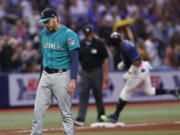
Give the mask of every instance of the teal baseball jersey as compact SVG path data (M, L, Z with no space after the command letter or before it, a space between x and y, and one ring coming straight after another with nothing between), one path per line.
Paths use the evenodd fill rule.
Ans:
M54 69L70 69L71 67L70 51L80 47L79 42L79 40L77 34L65 26L64 25L60 25L62 26L55 32L51 32L46 28L45 28L41 31L40 38L40 43L39 50L41 53L43 57L43 67L46 67Z

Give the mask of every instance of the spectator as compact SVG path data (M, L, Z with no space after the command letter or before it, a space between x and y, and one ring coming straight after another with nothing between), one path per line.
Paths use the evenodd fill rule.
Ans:
M33 49L33 46L32 41L28 40L30 41L27 41L25 45L25 49L22 51L21 56L21 60L23 64L27 63L31 63L33 65L37 65L39 60L39 54L37 50ZM33 61L34 62L29 62L29 61Z
M178 35L179 39L178 37L177 41L175 45L175 48L174 48L176 56L177 56L178 62L178 68L180 65L180 38L179 40L180 37Z
M7 36L2 36L4 37L0 38L0 64L1 68L0 68L2 72L7 72L5 73L11 72L12 68L11 56L13 55L13 51L11 46L8 44L7 40L8 40Z
M146 51L149 57L149 60L153 68L156 69L161 65L161 61L158 54L158 51L154 43L153 42L153 36L150 32L149 34L148 32L147 37L144 44L145 44Z
M174 35L173 35L170 40L170 42L167 48L166 49L166 53L165 54L168 58L170 62L170 66L171 66L176 69L178 68L179 63L178 58L176 54L175 49L176 43L178 39L178 36Z
M18 44L13 50L13 54L11 58L12 62L13 68L12 72L21 72L23 69L23 67L21 59L21 54L23 50L23 44Z
M160 71L168 71L173 70L173 68L170 64L170 62L169 57L166 56L163 60L163 62L161 66L159 68Z

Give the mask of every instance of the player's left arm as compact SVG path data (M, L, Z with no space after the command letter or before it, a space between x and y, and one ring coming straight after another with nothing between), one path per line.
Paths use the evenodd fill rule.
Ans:
M70 96L72 95L76 87L76 80L78 71L79 59L79 49L80 45L79 44L79 40L77 36L74 32L72 32L68 34L67 37L67 42L70 53L71 65L70 81L68 87L68 92Z
M130 67L127 72L123 75L123 79L127 80L128 79L133 75L135 75L141 63L141 59L139 54L136 48L137 47L130 46L132 47L128 48L130 50L126 51L130 54L127 54L127 55L132 62L131 66ZM131 51L131 55L130 53Z
M126 56L128 56L132 63L129 69L128 70L129 75L130 74L134 74L137 70L139 66L141 63L141 59L136 47L135 48L135 44L131 43L131 45L129 47L127 52L130 53Z
M70 50L71 65L70 81L70 82L68 86L68 91L69 95L72 95L76 87L76 81L78 70L79 61L78 63L79 57L79 49L77 48L75 49L71 51Z

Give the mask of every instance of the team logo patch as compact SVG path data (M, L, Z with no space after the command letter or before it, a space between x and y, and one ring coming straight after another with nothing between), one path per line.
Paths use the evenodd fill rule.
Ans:
M68 39L68 44L71 46L75 45L75 41L72 37L71 39Z

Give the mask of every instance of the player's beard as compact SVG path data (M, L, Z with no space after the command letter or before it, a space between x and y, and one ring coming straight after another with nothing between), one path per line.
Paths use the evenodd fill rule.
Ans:
M51 32L55 32L56 31L55 27L55 23L53 19L53 23L52 26L48 27L47 29Z

